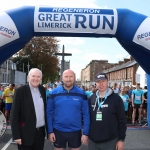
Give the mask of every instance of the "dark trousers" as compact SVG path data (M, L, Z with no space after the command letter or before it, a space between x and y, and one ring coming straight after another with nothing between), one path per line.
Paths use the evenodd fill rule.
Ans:
M30 146L26 146L22 144L23 145L18 145L18 150L43 150L44 148L45 133L45 129L46 128L42 127L38 129L36 129L34 140L32 145Z
M118 142L118 138L116 138L114 139L106 142L100 143L94 143L93 141L89 140L89 145L88 150L116 150L116 143Z

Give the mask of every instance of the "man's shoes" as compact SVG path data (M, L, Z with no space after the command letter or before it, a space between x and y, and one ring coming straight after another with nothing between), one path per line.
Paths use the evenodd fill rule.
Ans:
M141 122L139 122L138 125L141 126L142 126Z
M133 121L132 124L133 127L135 125Z
M144 119L143 120L142 118L141 123L144 123Z
M147 123L147 118L144 118L144 122Z

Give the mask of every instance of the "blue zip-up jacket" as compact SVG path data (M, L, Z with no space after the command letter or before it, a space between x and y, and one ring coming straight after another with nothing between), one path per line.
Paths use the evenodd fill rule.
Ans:
M83 126L83 134L88 136L89 132L90 120L89 113L89 107L87 97L84 91L78 87L76 86L74 86L71 90L67 91L63 86L60 86L52 90L47 102L47 114L48 128L48 132L49 134L53 132L53 128L54 128L62 132L72 132L80 130L81 130ZM83 119L83 125L82 124L82 117Z

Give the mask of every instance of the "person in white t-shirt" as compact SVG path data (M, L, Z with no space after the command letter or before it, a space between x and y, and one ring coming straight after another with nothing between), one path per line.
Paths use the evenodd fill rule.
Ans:
M119 92L118 84L116 83L114 83L113 88L114 93L115 93L119 94L120 90Z
M62 85L62 83L58 80L56 80L55 85L56 83L57 87Z

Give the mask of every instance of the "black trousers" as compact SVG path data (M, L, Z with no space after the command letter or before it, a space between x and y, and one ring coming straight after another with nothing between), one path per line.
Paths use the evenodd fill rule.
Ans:
M34 140L33 144L30 146L26 146L22 144L23 145L18 145L18 150L43 150L44 148L45 133L45 128L43 127L36 129Z

